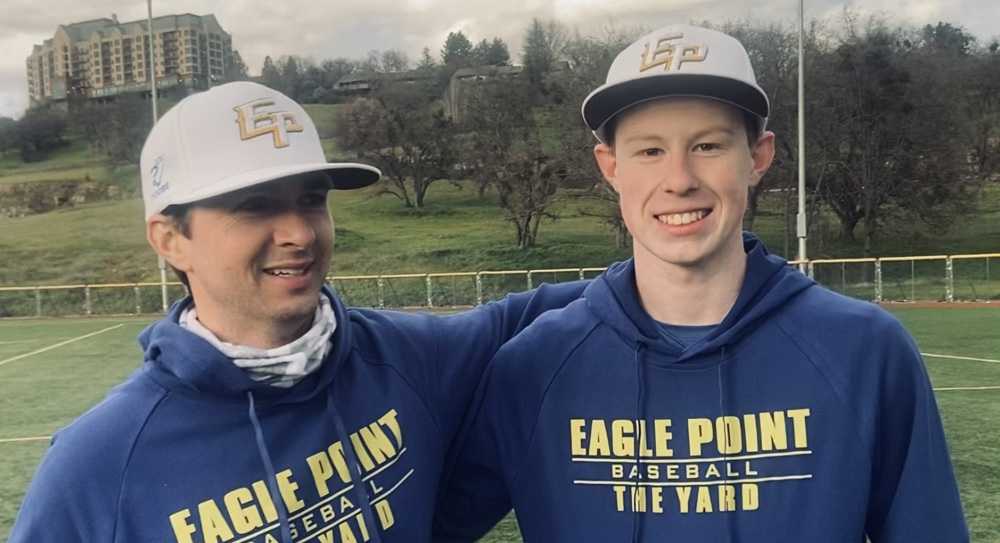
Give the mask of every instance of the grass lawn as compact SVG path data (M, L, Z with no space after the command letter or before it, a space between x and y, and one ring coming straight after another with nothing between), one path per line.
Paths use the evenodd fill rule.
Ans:
M596 218L580 216L581 210L593 205L565 198L551 209L560 218L542 222L537 246L523 251L514 246L515 232L496 204L496 194L488 193L481 199L472 183L455 184L439 180L429 190L425 209L408 209L392 196L375 196L377 188L332 193L329 204L337 226L337 244L331 268L338 275L442 272L570 267L601 267L630 255L629 249L614 249L612 233ZM132 282L158 279L155 258L145 243L141 201L137 199L92 203L21 218L0 218L0 286ZM949 230L930 235L926 229L907 227L907 231L887 232L874 243L873 255L888 256L1000 252L1000 184L985 190L978 209L967 213ZM137 166L110 167L88 148L80 134L68 134L70 144L53 152L47 161L24 165L15 152L0 153L0 191L3 184L91 179L96 182L117 185L127 194L134 194L139 182ZM796 241L786 235L782 193L765 193L753 228L774 252L794 257ZM837 240L835 219L828 215L811 227L809 243L811 258L863 256L860 245ZM304 106L317 125L327 157L352 160L333 138L337 114L343 104L308 104ZM994 289L991 280L960 285L969 292ZM894 299L905 297L909 284L894 284ZM938 297L939 285L934 285L929 296Z
M0 541L6 538L26 487L47 444L46 440L14 441L10 439L47 436L79 415L136 368L140 355L134 336L149 321L149 317L0 321L0 453ZM1000 390L938 391L938 397L973 541L980 543L1000 542L1000 494L995 490L1000 487L1000 435L995 424L1000 418ZM1000 360L1000 308L925 309L895 307L891 308L918 340L922 352ZM925 358L934 387L1000 386L1000 364L929 357ZM520 542L513 516L506 519L483 540L493 543ZM114 327L95 337L9 362L3 361L85 334Z
M602 266L629 256L629 249L614 249L612 234L596 219L579 215L583 203L569 199L554 206L559 219L543 221L537 246L523 251L513 246L514 230L496 206L492 193L480 199L474 186L440 181L431 186L425 209L408 209L392 196L375 196L375 190L335 191L330 195L330 206L338 234L331 268L335 274L416 273L494 269L528 269ZM0 262L0 285L65 284L156 280L156 259L145 244L141 202L137 199L94 203L16 219L0 217L0 252L9 257ZM983 212L965 223L964 232L974 234L962 239L957 231L917 247L906 248L906 239L876 247L884 255L985 253L1000 251L1000 186L987 193ZM760 216L755 229L773 251L780 254L783 240L780 215ZM885 265L887 287L905 298L907 283L890 283L891 277L909 275L908 264ZM917 265L943 279L943 262ZM992 280L1000 279L1000 266L993 262ZM964 273L966 264L957 264L956 273ZM837 256L860 256L847 251ZM969 291L964 283L956 285Z
M47 160L38 162L28 163L21 162L19 154L13 151L0 154L0 184L7 184L27 182L82 181L88 178L95 181L106 179L110 174L109 169L101 158L93 154L83 142L73 141L68 145L53 152Z

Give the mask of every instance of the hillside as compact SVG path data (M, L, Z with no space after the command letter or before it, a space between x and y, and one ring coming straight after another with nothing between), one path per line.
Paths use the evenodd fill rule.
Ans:
M434 272L480 270L602 266L628 256L629 249L614 249L612 234L595 218L581 216L579 200L566 200L555 210L561 218L541 224L538 246L522 252L514 247L514 229L505 221L492 193L480 199L475 187L441 181L431 187L425 210L407 209L391 196L374 197L373 189L333 193L329 203L338 230L332 268L338 274ZM5 187L36 185L46 188L68 183L87 183L116 188L110 192L117 196L62 207L50 212L14 218L0 216L0 285L67 284L151 280L157 279L156 259L144 240L141 202L137 196L138 174L136 166L108 167L77 138L46 161L27 165L12 155L0 156L0 198ZM911 231L888 232L877 241L873 253L880 256L1000 252L1000 185L986 191L978 209L961 216L947 232L935 235L917 226ZM783 254L785 241L781 195L766 195L754 228L775 252ZM836 240L836 222L829 216L811 232L810 257L861 257L861 246ZM331 138L336 106L312 105L306 107L317 122L328 156L346 158ZM793 253L796 243L793 236L789 241Z

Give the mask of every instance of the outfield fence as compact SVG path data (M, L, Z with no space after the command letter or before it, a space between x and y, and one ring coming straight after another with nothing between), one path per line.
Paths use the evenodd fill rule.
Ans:
M825 287L852 297L877 302L937 301L942 302L975 301L995 301L1000 305L1000 253L985 254L839 259L825 259L788 263L801 268ZM470 307L501 298L508 293L532 288L544 282L552 283L592 278L603 272L605 267L441 273L332 276L327 278L347 305L384 308L443 308ZM0 318L162 313L162 282L139 283L18 286L0 287ZM187 293L180 283L166 283L168 301L178 300Z

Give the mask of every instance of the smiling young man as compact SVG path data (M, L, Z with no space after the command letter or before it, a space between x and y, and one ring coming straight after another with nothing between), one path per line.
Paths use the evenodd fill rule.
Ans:
M708 29L675 24L642 37L614 59L605 84L590 94L583 104L583 117L599 140L593 152L603 176L619 195L622 215L633 238L633 259L614 265L587 287L583 298L541 317L500 350L488 369L445 476L435 524L436 541L472 541L512 506L526 542L631 541L763 542L967 542L969 538L934 396L917 349L898 321L877 307L829 292L769 253L758 239L740 231L749 188L759 182L774 158L774 134L765 130L769 106L742 45L730 36Z
M175 270L192 294L140 334L145 364L99 404L56 434L23 502L9 541L168 542L428 542L433 508L444 458L485 366L500 345L546 309L563 306L581 294L583 283L548 286L448 317L348 309L325 284L333 243L333 224L327 209L328 190L361 188L379 179L378 169L360 164L326 162L316 129L304 110L286 96L255 83L225 84L182 100L157 123L143 148L141 166L148 242Z

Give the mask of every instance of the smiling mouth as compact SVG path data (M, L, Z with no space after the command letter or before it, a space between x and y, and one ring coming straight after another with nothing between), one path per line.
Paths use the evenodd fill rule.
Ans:
M655 215L655 218L662 224L674 226L681 226L691 224L702 220L707 216L711 214L712 209L701 209L688 212L663 214Z
M274 277L296 277L305 275L311 268L312 264L309 264L304 266L290 267L279 267L264 269L263 272Z

